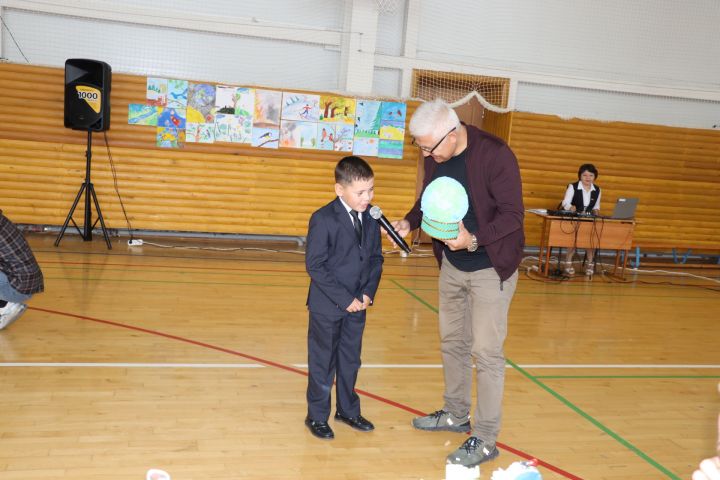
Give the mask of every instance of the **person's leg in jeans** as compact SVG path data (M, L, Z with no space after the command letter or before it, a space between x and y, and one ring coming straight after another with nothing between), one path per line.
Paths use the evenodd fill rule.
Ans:
M11 286L7 277L4 273L0 272L0 330L4 329L17 320L25 311L27 307L24 303L31 297L31 295L23 294L17 291Z
M23 294L19 292L12 287L8 278L4 273L0 272L0 300L13 303L23 303L30 299L32 295ZM1 308L4 305L0 305Z
M472 332L470 320L469 299L469 273L461 271L454 267L446 258L442 264L439 281L439 324L442 358L445 384L444 405L443 409L458 417L467 417L471 407L472 369L471 349L472 345Z
M470 291L470 299L472 315L472 354L476 367L477 403L473 420L472 435L489 444L495 444L499 433L502 414L502 403L504 387L505 361L503 346L507 333L507 317L511 301L515 291L518 276L517 272L501 284L499 276L492 267L472 273L472 285Z

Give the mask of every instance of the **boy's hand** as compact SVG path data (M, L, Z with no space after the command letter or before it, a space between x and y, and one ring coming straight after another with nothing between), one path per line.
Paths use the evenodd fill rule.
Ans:
M367 295L363 295L363 309L366 309L371 305L372 301Z
M364 309L363 303L359 300L355 298L351 304L346 308L346 311L353 313L360 311Z

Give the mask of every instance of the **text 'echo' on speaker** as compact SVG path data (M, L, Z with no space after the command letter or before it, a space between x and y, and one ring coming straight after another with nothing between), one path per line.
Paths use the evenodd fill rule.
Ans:
M107 131L110 126L110 101L111 79L111 68L106 62L84 59L67 59L65 63L65 91L64 114L64 126L76 130L99 131Z

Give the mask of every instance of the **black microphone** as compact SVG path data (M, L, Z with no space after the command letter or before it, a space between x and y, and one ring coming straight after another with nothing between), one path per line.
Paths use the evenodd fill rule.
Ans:
M378 222L381 226L389 235L395 243L407 253L411 253L411 249L404 240L393 227L382 213L382 210L377 206L372 206L369 212L370 216Z

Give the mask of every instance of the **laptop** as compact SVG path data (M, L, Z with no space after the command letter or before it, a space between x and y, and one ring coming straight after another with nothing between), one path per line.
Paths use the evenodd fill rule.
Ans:
M616 219L634 219L635 213L639 199L637 198L624 198L620 197L622 198L618 198L614 208L612 216L609 218Z

